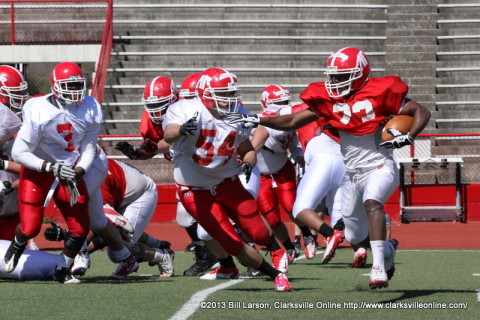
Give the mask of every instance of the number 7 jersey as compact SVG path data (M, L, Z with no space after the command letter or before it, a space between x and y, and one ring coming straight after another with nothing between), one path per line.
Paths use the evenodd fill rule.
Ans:
M177 184L206 188L210 188L220 183L226 178L231 177L239 173L236 157L238 145L249 138L251 130L243 128L238 124L228 124L223 118L217 119L213 117L209 111L197 98L180 100L169 107L163 123L164 130L172 123L180 125L184 124L198 112L197 120L198 126L195 135L182 137L171 145L172 160L174 164L174 178ZM242 105L237 112L242 113L249 113Z

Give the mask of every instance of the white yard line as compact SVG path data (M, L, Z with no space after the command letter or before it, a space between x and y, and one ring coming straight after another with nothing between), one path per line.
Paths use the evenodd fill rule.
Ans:
M200 307L200 303L204 301L209 295L218 291L224 289L242 282L247 279L239 279L237 280L230 280L213 287L200 291L194 294L182 307L177 313L172 316L169 320L183 320L188 318L195 313L196 310ZM294 260L301 260L306 258L305 255L302 255ZM322 251L317 251L317 254L324 252Z
M476 289L477 297L477 302L480 302L480 289L478 289L477 291Z

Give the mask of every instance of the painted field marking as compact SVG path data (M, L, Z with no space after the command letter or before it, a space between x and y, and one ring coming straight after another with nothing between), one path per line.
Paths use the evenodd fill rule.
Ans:
M480 273L475 273L473 274L471 275L473 276L480 276Z
M477 291L476 289L477 297L477 302L480 302L480 289L478 289Z
M181 320L186 319L193 315L200 306L200 303L204 301L209 295L218 291L224 289L242 282L247 279L239 279L237 280L229 280L229 281L213 287L202 290L194 294L182 307L177 313L172 316L169 320ZM302 255L294 260L301 260L306 258L306 255ZM325 251L317 251L317 254L324 252Z

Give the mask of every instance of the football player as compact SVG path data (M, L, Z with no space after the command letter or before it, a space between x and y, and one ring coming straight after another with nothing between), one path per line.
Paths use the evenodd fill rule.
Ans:
M78 279L69 274L76 255L83 245L87 234L90 228L102 236L113 250L120 263L115 273L127 274L138 269L138 264L125 245L115 228L103 215L103 206L99 187L109 169L105 159L96 147L97 137L103 117L101 107L93 97L86 95L86 80L80 67L74 63L64 61L53 68L50 78L52 93L30 99L22 110L23 124L13 145L12 158L23 166L20 173L19 194L20 223L17 228L15 237L5 255L4 262L6 272L12 272L15 268L28 240L37 235L42 225L44 209L52 197L67 223L70 232L65 242L63 250L54 272L54 279L61 283L79 283Z
M225 69L217 68L209 68L202 73L197 85L198 99L182 100L174 104L168 109L163 125L165 131L164 140L172 144L171 151L174 164L174 177L177 184L179 197L186 209L211 236L218 241L227 252L236 257L243 264L254 268L271 277L275 284L275 291L290 291L290 285L285 275L267 263L255 249L247 245L234 230L229 218L254 242L260 245L266 245L270 237L270 231L259 213L254 198L242 185L238 177L239 170L236 155L239 154L242 161L240 168L248 177L256 163L256 153L249 139L250 131L237 124L231 125L226 122L226 115L239 111L244 114L248 112L240 103L239 88L236 76ZM226 279L238 277L238 268L223 265L214 272Z
M200 74L196 73L188 76L183 81L179 92L173 80L167 77L163 76L156 77L150 80L145 86L142 101L144 105L140 126L140 132L144 140L139 149L129 143L124 141L117 143L116 148L129 158L138 160L149 159L160 153L164 153L166 159L170 160L169 145L163 138L164 134L162 126L163 119L167 110L171 104L180 99L190 99L196 96L196 84ZM191 215L187 213L182 204L178 201L177 208L177 215L176 220L178 224L186 230L194 245L195 259L195 263L182 274L187 276L196 276L201 274L216 264L218 260L198 237L197 230L198 225Z
M257 165L260 170L261 176L260 189L257 203L260 213L266 218L276 237L284 245L285 250L281 249L275 240L267 247L272 258L272 265L278 269L283 268L286 272L285 263L291 264L298 254L291 241L286 227L281 218L279 204L283 207L286 212L291 216L296 194L296 176L295 167L289 159L288 149L293 159L303 167L304 165L303 152L296 135L295 131L282 131L260 126L254 131L251 142L257 153ZM273 116L284 107L290 106L291 97L289 91L280 85L270 85L263 90L261 96L262 116Z
M347 47L338 50L331 54L327 61L326 68L327 81L310 84L299 97L310 107L298 113L276 117L263 117L244 115L231 116L231 124L240 122L249 127L260 124L282 130L295 129L324 117L328 124L338 129L341 141L341 148L346 167L346 179L342 202L342 211L344 218L346 240L353 244L358 244L369 237L373 258L373 263L370 275L369 285L371 289L387 287L389 279L393 276L395 251L398 243L392 239L386 241L386 227L383 205L398 185L398 172L395 162L388 152L388 148L399 148L409 145L428 123L431 112L425 107L406 97L409 88L399 77L391 76L370 79L370 63L364 52L356 48ZM415 117L409 133L399 133L390 140L379 144L382 127L381 122L390 116L399 114Z

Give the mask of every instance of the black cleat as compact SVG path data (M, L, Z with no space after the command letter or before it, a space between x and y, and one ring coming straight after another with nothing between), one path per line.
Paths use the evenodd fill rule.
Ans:
M15 240L14 238L11 242L10 246L8 248L4 257L4 268L5 272L10 273L14 271L17 265L20 258L26 247L27 243L23 245L18 244Z
M194 250L195 258L195 263L191 267L184 271L183 276L197 276L202 274L206 271L213 267L218 261L218 260L210 251L206 246L200 246L196 245Z
M55 269L55 271L53 277L57 282L65 284L76 284L80 283L80 280L79 280L72 275L69 268L63 268L59 269Z

